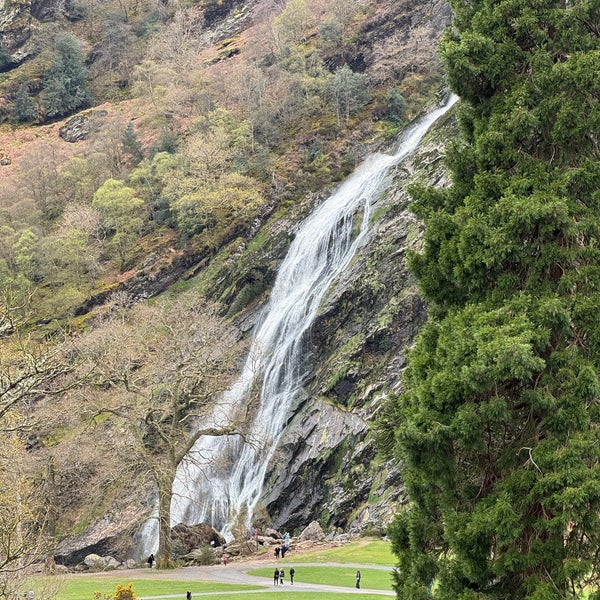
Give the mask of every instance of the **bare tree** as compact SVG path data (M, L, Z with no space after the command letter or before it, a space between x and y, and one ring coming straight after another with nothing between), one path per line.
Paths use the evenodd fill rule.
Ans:
M237 332L217 316L213 308L194 294L188 293L175 300L160 303L135 305L123 318L116 314L82 340L82 351L85 355L85 366L92 374L91 381L83 392L96 419L102 415L111 417L118 426L118 435L111 437L111 447L127 459L130 468L152 480L158 492L160 535L157 559L159 565L166 566L171 563L172 549L170 529L170 513L172 486L178 465L201 435L225 435L242 434L246 415L232 413L218 424L212 423L210 416L213 403L230 382L234 361L238 353Z
M9 287L5 287L0 290L0 332L5 338L0 346L0 433L14 430L17 425L7 418L26 401L39 396L57 393L54 382L71 370L72 366L65 358L65 349L55 341L39 342L24 327L29 315L29 309L31 298L29 294L19 294Z
M4 598L17 597L19 586L32 565L39 562L46 556L50 541L46 536L45 527L47 509L41 495L37 492L30 458L27 454L19 438L18 430L19 418L14 419L3 416L3 429L10 429L13 420L16 429L10 433L5 432L0 438L0 597Z
M52 543L46 527L50 509L36 482L39 481L39 469L26 449L23 441L31 432L33 424L30 414L30 403L45 395L50 396L59 392L58 381L72 369L72 363L65 353L65 348L62 344L49 341L41 342L35 339L27 332L26 325L29 315L31 297L27 294L19 294L10 288L5 287L0 290L0 334L3 338L0 348L0 597L14 597L18 586L33 564L38 563L49 554Z

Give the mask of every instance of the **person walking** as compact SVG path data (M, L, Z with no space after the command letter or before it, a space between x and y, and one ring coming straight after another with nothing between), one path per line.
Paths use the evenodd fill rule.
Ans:
M295 571L294 567L290 567L289 572L290 577L290 581L291 585L293 585L294 579Z
M187 591L186 596L186 600L192 600L192 595L190 591Z
M359 589L360 589L361 574L359 570L357 570L356 573L356 588Z
M274 573L274 585L278 585L279 581L279 569L277 568L275 568Z
M279 574L279 581L280 585L284 585L284 580L285 574L283 569L280 569Z
M276 546L274 550L275 558L278 559L279 559L280 554L281 550L280 546Z

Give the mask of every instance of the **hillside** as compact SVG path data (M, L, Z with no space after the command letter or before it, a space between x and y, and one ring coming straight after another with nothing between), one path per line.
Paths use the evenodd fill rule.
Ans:
M218 2L31 2L5 2L0 21L3 66L0 76L0 272L3 288L2 407L17 423L24 446L10 451L24 466L19 484L36 491L31 502L46 507L44 538L51 537L57 559L73 566L89 551L126 558L140 551L141 541L133 536L152 512L156 495L194 441L188 424L194 416L204 420L216 398L237 375L260 309L268 298L278 268L303 218L372 151L390 148L404 127L447 95L436 43L451 15L445 2L273 0ZM392 190L377 202L368 243L327 296L311 332L312 350L305 397L288 418L278 449L265 474L265 486L253 519L257 524L298 530L315 518L326 528L381 530L403 493L398 470L378 462L369 425L379 410L382 391L399 386L405 351L424 317L424 308L404 268L405 248L418 242L420 227L408 213L405 183L417 179L444 183L439 157L446 133L444 128L395 173ZM231 415L220 431L241 431L256 405L250 401L245 416ZM68 70L79 85L72 87L62 77Z

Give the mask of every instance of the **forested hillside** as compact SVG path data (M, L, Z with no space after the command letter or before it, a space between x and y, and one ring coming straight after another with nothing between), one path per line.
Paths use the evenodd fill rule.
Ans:
M142 267L160 269L164 263L198 262L232 239L244 237L273 209L342 178L355 165L364 145L388 141L419 108L440 77L428 62L435 61L434 45L418 49L416 37L398 45L379 29L385 21L409 19L390 2L322 3L300 0L289 3L235 3L93 2L54 7L32 30L29 40L14 53L29 52L18 64L6 57L0 89L5 130L2 140L2 277L25 293L35 286L37 320L61 322L88 311L90 303L104 300L123 277L130 277ZM420 9L424 39L435 33L426 10ZM81 110L75 121L55 121ZM26 14L28 5L19 3L14 9Z
M4 524L0 529L1 555L18 573L42 557L79 561L89 550L127 555L131 538L151 509L153 492L168 489L176 466L201 431L190 431L190 420L203 417L239 367L258 306L263 303L298 221L370 151L388 147L403 127L447 94L436 42L451 17L446 3L383 0L115 1L7 0L0 9L0 270L1 292L0 414ZM305 514L288 515L278 496L261 508L261 523L319 517L324 526L347 525L370 500L372 485L381 485L370 444L363 444L374 395L397 370L386 373L383 363L409 340L415 327L406 321L402 337L393 331L404 307L422 307L415 298L383 285L404 277L378 267L375 258L368 266L370 279L351 294L368 302L379 289L378 313L369 315L366 305L355 302L356 314L343 316L364 323L351 340L330 330L342 328L334 315L325 312L317 333L325 371L311 383L312 396L333 414L360 412L360 445L335 438L340 448L322 448L296 475L295 484L325 477L330 511L307 505ZM216 434L243 430L244 416L234 415ZM416 239L419 228L412 224L384 235ZM353 492L354 471L339 466L349 459L361 473L362 489ZM388 205L379 212L393 218L406 209ZM19 582L11 575L1 580L8 594ZM278 479L270 490L287 489L293 484ZM390 243L377 256L395 251ZM365 384L371 372L378 384Z

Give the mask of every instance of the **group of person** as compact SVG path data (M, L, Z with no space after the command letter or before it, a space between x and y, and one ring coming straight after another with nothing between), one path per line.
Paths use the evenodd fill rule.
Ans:
M284 585L285 575L285 569L275 568L273 577L273 581L274 585ZM356 588L360 590L361 577L361 573L358 569L355 574L356 582ZM290 582L293 586L294 580L295 570L293 566L289 570Z
M285 573L283 569L276 568L274 572L274 585L284 585ZM293 586L294 580L295 570L292 566L289 570L290 582Z
M284 558L286 553L289 549L289 546L285 545L280 546L276 546L274 550L275 558L279 560L279 557Z

